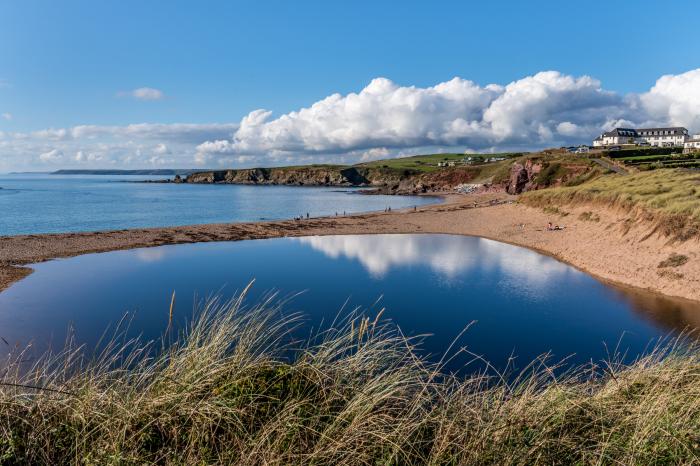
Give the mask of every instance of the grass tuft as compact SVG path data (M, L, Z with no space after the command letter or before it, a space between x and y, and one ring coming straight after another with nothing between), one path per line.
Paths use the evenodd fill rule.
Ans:
M664 260L659 263L658 268L679 267L687 263L689 259L687 256L679 254L671 253L668 258Z
M231 302L209 302L191 325L163 346L160 342L142 343L137 340L110 344L91 360L72 345L59 354L48 355L27 370L19 353L8 363L0 389L0 461L9 464L266 464L464 464L687 464L697 462L700 455L700 354L694 345L675 343L626 366L614 360L605 365L583 368L559 375L542 360L535 361L520 376L509 379L478 374L463 378L445 374L417 354L415 343L378 316L352 315L303 342L294 342L289 333L299 325L299 316L283 317L278 305L268 301L246 308L242 295Z
M595 213L590 211L586 211L586 212L581 213L578 218L583 221L598 222L600 222L600 217L599 215Z

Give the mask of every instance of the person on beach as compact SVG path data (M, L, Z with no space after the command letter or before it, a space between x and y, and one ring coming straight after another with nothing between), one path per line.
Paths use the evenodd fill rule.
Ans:
M566 226L554 225L550 222L548 224L547 230L550 231L556 231L563 230L565 227Z
M306 216L306 218L309 219L309 214L307 211Z

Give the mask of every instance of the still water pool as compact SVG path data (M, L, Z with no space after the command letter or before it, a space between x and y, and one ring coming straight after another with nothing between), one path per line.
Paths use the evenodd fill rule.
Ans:
M503 369L512 355L520 368L542 353L551 353L555 361L567 357L576 364L604 358L616 348L630 359L645 351L655 340L700 325L700 310L696 305L613 288L569 266L529 250L484 239L449 235L367 235L290 238L234 242L178 245L88 255L36 264L34 273L0 294L0 335L11 345L62 346L69 325L74 326L77 342L94 346L107 326L120 320L128 312L134 314L130 332L157 339L166 327L171 294L176 291L175 316L181 322L191 317L195 303L216 293L228 298L255 278L250 302L275 289L284 297L303 291L286 305L287 312L302 311L310 328L333 319L344 306L345 313L357 306L375 315L380 309L408 335L431 334L424 343L425 351L439 357L464 327L472 324L457 345ZM450 369L461 369L468 357L453 360Z

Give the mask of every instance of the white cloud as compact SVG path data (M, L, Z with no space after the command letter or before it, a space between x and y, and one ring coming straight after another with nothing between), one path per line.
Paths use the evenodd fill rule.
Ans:
M117 95L122 96L128 96L138 100L147 101L152 101L161 100L165 98L164 92L158 89L147 87L142 87L131 90L132 91L121 92Z
M462 78L457 78L429 87L402 86L384 78L375 79L357 93L333 94L306 107L278 116L264 109L253 110L237 124L140 123L121 126L83 125L66 128L47 128L27 133L0 132L0 169L34 169L38 155L57 149L68 155L82 152L83 156L69 157L70 162L83 165L137 167L165 163L180 167L203 166L242 166L299 164L319 162L348 163L426 152L471 150L475 151L524 150L588 142L602 131L615 126L683 125L693 132L700 132L700 68L682 74L662 76L648 92L623 95L606 90L598 80L588 76L575 77L552 71L541 72L504 85L492 84L483 86ZM139 93L142 97L163 95L144 91ZM136 97L135 89L128 94Z
M170 150L168 148L166 144L160 143L155 146L152 150L153 153L158 155L162 155L169 154Z
M604 89L600 81L588 76L575 77L548 70L504 85L493 84L482 86L459 77L430 87L400 86L385 78L375 78L361 92L344 95L333 94L309 106L274 118L270 111L261 109L250 112L241 122L240 127L231 138L208 141L198 146L197 158L201 163L237 155L257 155L260 160L277 161L290 156L311 156L320 159L345 156L355 160L367 160L401 151L449 148L488 151L507 149L529 149L589 141L603 130L616 125L679 124L700 130L700 69L679 75L661 77L649 92L639 95L621 95Z
M9 121L13 119L13 115L11 113L7 112L0 114L0 118L1 116L4 120Z
M647 94L640 95L641 103L649 114L659 121L673 125L684 126L695 131L700 131L700 68L677 75L665 75L660 78Z
M185 168L194 166L194 156L196 152L196 146L209 139L215 138L220 139L231 135L239 125L235 124L163 124L144 123L120 126L84 125L66 128L49 128L26 133L16 132L0 132L0 171L23 170L37 170L44 164L54 166L61 161L61 168L97 168L101 167L140 168L156 165L166 165ZM48 154L54 149L70 156L58 158L47 155L42 158L39 154Z
M56 149L52 149L39 155L39 159L43 162L49 162L51 163L59 161L63 158L63 151Z

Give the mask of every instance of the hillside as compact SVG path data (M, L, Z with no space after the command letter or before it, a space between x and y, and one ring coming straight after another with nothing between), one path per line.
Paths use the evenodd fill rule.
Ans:
M654 227L653 232L678 240L685 240L695 237L700 237L700 173L694 170L684 169L663 169L641 172L627 176L619 175L612 175L601 177L581 185L549 189L527 193L520 198L522 203L538 207L591 205L611 209L617 209L627 216L627 228L638 222L648 223Z
M183 179L177 177L173 182L198 183L263 184L276 185L333 186L346 186L369 187L385 193L402 194L437 192L451 190L462 183L491 182L494 177L504 180L508 177L509 161L507 155L500 156L503 160L485 162L486 158L496 157L495 155L487 157L481 156L474 162L466 163L464 154L433 154L420 156L377 161L349 166L341 165L315 165L287 167L217 170L194 173ZM453 166L438 166L445 163Z
M392 194L408 194L450 192L460 189L461 185L482 185L485 189L506 191L513 194L555 186L580 184L607 171L591 161L589 157L572 154L560 149L554 149L530 154L514 153L490 154L432 154L381 160L353 165L316 165L285 167L217 170L196 172L184 178L176 177L173 182L193 183L252 184L326 186L352 186L374 188L376 192Z

